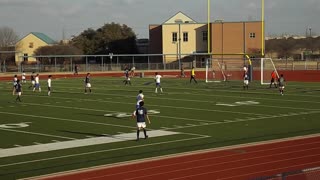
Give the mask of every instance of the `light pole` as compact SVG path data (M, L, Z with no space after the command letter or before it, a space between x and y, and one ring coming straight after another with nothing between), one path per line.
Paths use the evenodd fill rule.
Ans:
M179 69L181 69L181 23L179 23L179 40L178 38L179 44Z
M265 35L265 0L261 0L261 14L262 28L261 26L262 30L262 34L261 39L262 37L261 42L262 40L261 44L262 42L261 47L262 47L261 52L262 57L264 57L265 51L265 37L264 39Z
M178 24L178 36L179 50L179 60L178 58L179 69L181 69L181 25L183 22L183 21L179 19L174 22Z
M211 39L210 24L210 18L211 20L210 15L210 10L211 12L210 8L211 4L210 6L210 0L208 0L207 3L207 9L208 7L207 12L207 27L208 25L207 30L207 52L208 54L212 53L210 52L211 50L210 43Z

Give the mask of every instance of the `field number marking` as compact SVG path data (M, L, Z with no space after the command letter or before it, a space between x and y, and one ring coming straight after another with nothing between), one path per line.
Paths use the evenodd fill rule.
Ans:
M261 103L254 101L237 101L239 102L229 103L218 103L215 105L222 106L226 106L233 107L237 106L250 105L256 105Z
M9 124L1 124L0 127L1 128L13 129L22 128L28 127L31 122L21 122L23 123Z

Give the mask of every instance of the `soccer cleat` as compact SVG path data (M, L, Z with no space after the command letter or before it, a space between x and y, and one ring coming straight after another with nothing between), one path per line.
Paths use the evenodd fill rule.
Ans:
M148 137L148 135L146 135L145 138L146 140Z

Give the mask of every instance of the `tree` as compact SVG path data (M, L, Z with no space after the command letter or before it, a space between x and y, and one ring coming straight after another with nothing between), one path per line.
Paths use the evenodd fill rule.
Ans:
M132 29L126 25L122 25L115 23L106 24L96 30L90 29L86 30L76 37L72 38L72 43L77 47L83 50L84 54L107 54L111 53L118 54L132 54L137 53L136 40L136 36Z
M0 27L0 51L13 51L15 50L14 44L18 41L18 36L12 28L6 27ZM14 63L15 55L14 53L2 53L0 52L0 64L6 61L7 64L11 62L12 63Z
M39 48L35 50L34 54L37 56L41 56L64 55L81 55L83 54L81 50L74 46L70 45L64 45L58 44L60 45L47 46L39 47ZM74 61L77 61L81 59L80 57L76 58L73 58ZM50 61L49 62L47 62L51 64L52 62L50 58L48 58L46 59ZM59 58L59 60L67 61L66 60L65 58ZM42 57L42 62L45 62L43 58ZM68 60L70 59L69 57Z
M0 27L0 46L1 48L6 47L14 46L17 41L18 41L18 37L14 30L12 28L6 27Z

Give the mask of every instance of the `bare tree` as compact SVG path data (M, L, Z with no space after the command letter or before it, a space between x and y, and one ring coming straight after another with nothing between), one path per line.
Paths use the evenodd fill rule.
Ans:
M8 47L16 45L15 44L18 40L18 36L12 28L6 27L0 27L0 46L1 48Z
M0 64L4 64L5 61L7 61L6 63L12 64L16 63L14 62L15 58L15 52L14 54L15 48L15 44L18 40L18 36L12 28L6 27L0 27Z

